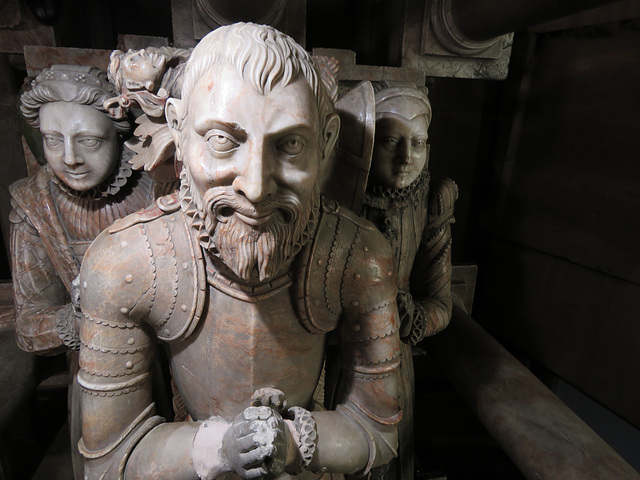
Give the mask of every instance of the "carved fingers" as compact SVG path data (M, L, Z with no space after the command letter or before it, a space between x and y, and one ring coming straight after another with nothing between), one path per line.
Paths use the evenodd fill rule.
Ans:
M282 415L287 410L287 402L285 398L285 394L280 390L270 387L257 389L252 396L251 405L254 406L266 406L272 408Z
M398 308L398 312L400 316L400 337L403 339L409 337L412 328L415 305L411 293L403 293L399 292L396 299Z
M281 474L284 470L287 457L287 428L281 415L272 408L265 406L253 406L246 409L238 416L224 436L222 443L222 450L227 466L243 478L252 479L265 477L272 478Z

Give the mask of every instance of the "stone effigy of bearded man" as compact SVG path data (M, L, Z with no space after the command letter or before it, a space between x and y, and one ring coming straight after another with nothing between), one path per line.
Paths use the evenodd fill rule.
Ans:
M394 261L388 245L372 224L318 194L318 179L334 145L340 124L309 55L287 36L267 26L237 24L216 29L200 42L186 65L181 98L169 100L165 111L182 166L180 193L161 198L152 207L121 220L100 235L87 252L79 277L82 313L79 383L82 389L83 430L79 448L85 459L85 479L244 479L267 478L315 480L335 474L357 473L363 476L395 455L398 423L402 415L398 405L397 376L400 349ZM152 368L159 340L166 345L173 379L187 414L171 423L156 414L151 389ZM339 392L331 400L332 410L326 410L319 401L329 332L335 330L343 371Z
M305 63L298 63L300 73L291 68L293 64L281 64L271 48L264 46L248 58L232 55L221 62L219 49L212 48L201 54L184 79L183 96L179 103L174 99L168 108L169 121L173 123L178 156L183 163L181 197L182 202L193 202L194 217L202 222L202 241L215 258L244 282L253 283L271 279L293 259L308 238L319 203L318 182L307 182L300 186L301 164L292 169L275 157L283 157L300 163L300 157L305 157L305 177L314 178L334 145L339 127L339 119L315 72ZM310 128L318 126L322 134L317 146L308 143L317 132L307 138L294 132L278 139L274 145L259 145L232 122L222 122L206 134L204 146L195 135L191 135L187 119L198 115L205 106L211 115L227 116L232 102L241 101L243 105L237 108L262 123L266 119L253 113L255 100L274 89L281 89L291 83L301 86L306 82L313 90L318 118L304 118ZM224 75L241 77L246 84L241 93L226 88L209 89L203 101L199 95L197 102L190 101L203 73L210 69L225 70L233 65L235 72L225 71ZM278 107L282 111L290 111L301 100L289 95ZM255 91L250 100L246 98L250 86ZM231 46L243 39L230 37ZM263 70L265 64L273 67L268 73ZM298 54L302 55L300 47L292 43ZM299 122L291 115L291 124ZM308 114L301 104L300 112ZM197 110L190 116L190 107Z

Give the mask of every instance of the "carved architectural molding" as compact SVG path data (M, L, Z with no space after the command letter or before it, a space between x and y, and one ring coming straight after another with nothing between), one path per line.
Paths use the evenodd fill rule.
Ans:
M406 0L403 33L401 67L423 70L426 76L501 80L507 76L513 38L513 33L484 40L473 40L462 33L453 20L451 0Z
M495 49L490 48L499 45L502 37L496 37L480 41L474 40L463 34L455 23L452 8L452 0L432 0L428 6L430 11L432 32L433 32L443 47L455 54L463 56L479 56L488 50L493 50L493 54L489 53L488 58L496 58Z
M195 46L198 41L211 31L221 26L241 21L270 25L286 33L303 46L306 40L306 0L289 1L285 0L267 0L263 1L243 0L232 2L217 0L172 0L171 5L174 46L186 48Z

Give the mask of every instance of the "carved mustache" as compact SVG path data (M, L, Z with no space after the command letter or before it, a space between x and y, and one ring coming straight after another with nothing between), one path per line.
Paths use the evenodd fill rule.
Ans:
M204 194L203 201L206 210L218 223L226 223L232 215L237 213L243 219L254 219L259 224L261 219L270 220L275 213L280 213L284 224L292 224L299 220L303 214L304 209L298 196L290 192L283 192L273 199L258 203L253 203L240 196L230 187L213 187Z

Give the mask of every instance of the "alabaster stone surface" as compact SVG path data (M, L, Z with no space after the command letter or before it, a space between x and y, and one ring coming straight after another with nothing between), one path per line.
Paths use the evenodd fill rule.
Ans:
M374 476L380 478L394 478L406 480L413 478L413 406L414 378L411 346L418 344L425 337L435 334L447 326L451 317L451 239L450 226L453 221L453 207L458 192L454 182L448 179L431 182L428 167L429 154L428 131L432 113L426 89L419 89L412 85L382 82L375 84L375 136L370 175L361 213L378 227L390 244L398 267L398 288L397 301L400 318L400 335L403 343L399 377L400 401L404 416L399 425L399 457L391 464L376 470Z
M454 221L453 208L457 195L457 186L449 179L431 181L428 166L429 158L428 129L432 113L426 90L395 83L375 83L376 120L375 137L370 175L361 213L377 226L391 245L398 264L398 303L401 320L401 338L414 346L425 337L437 333L447 326L451 315L451 262L450 251L451 243L450 226Z
M18 181L10 187L13 205L11 242L12 264L17 315L16 326L18 344L25 350L46 354L58 353L67 347L78 348L73 306L70 301L74 296L72 282L79 273L80 264L88 246L101 231L116 220L140 209L153 200L151 180L144 175L133 171L128 160L133 153L123 148L123 140L132 127L125 119L117 120L109 116L102 103L114 94L105 73L93 67L56 65L39 74L21 98L21 110L28 123L40 130L46 163L35 175Z
M365 475L375 466L385 464L395 455L399 410L397 383L400 348L394 259L385 239L372 224L319 194L319 180L335 144L341 123L310 56L291 39L270 27L239 23L217 29L202 40L186 63L180 96L168 99L164 113L174 141L181 180L180 192L159 199L153 207L116 222L96 239L84 258L79 280L82 312L79 384L82 389L83 430L79 448L85 459L85 478L282 478L295 475L302 479L350 473ZM168 349L178 405L185 407L172 423L157 415L151 394L151 371L158 348ZM335 409L323 408L323 369L327 337L333 331L344 367Z
M109 79L115 87L118 95L107 100L105 106L114 117L123 119L125 115L133 116L137 125L133 135L125 144L136 154L132 159L133 168L148 171L154 180L166 183L177 182L177 174L174 143L164 115L166 101L170 97L179 98L180 94L183 69L192 49L183 49L168 47L149 47L145 49L124 51L116 50L111 53L108 71Z
M123 147L123 142L131 127L128 121L111 117L102 103L115 94L104 72L94 67L63 65L53 65L36 77L21 98L21 111L27 122L40 130L46 162L34 175L16 182L9 187L12 197L11 228L11 249L13 284L16 312L16 340L22 350L48 355L70 350L69 360L72 376L77 369L79 341L77 331L79 309L74 281L87 248L102 230L117 220L144 207L153 201L153 183L146 175L133 171L129 160L134 153ZM82 462L75 447L80 437L79 390L75 383L70 389L70 426L75 478L82 478Z

